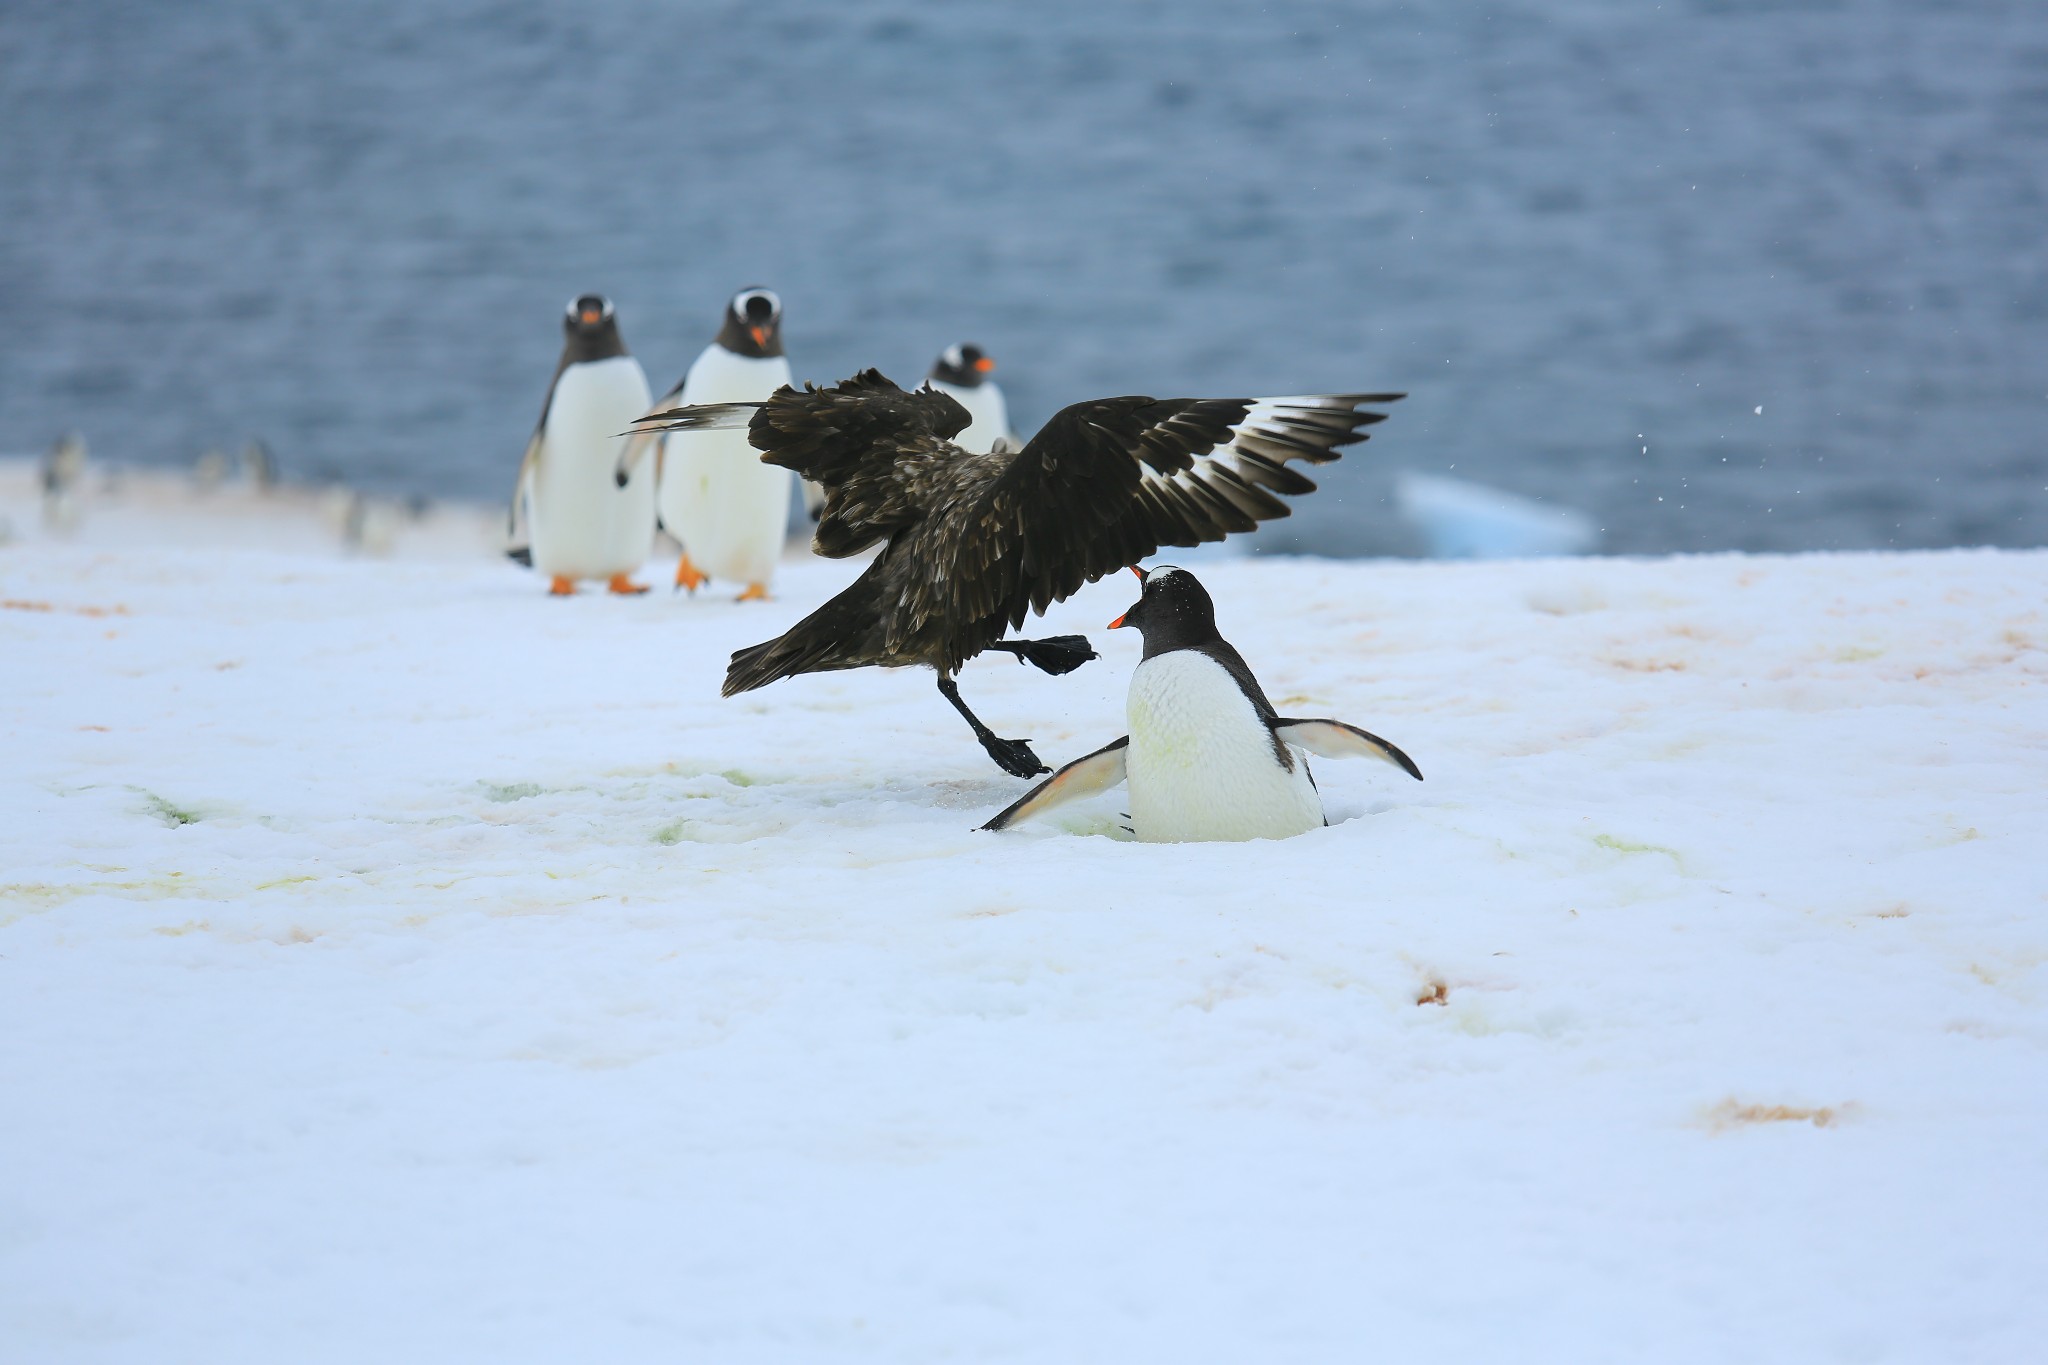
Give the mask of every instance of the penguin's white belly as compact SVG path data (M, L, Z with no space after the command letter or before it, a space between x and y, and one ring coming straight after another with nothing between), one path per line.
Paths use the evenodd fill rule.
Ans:
M933 388L952 397L966 409L971 419L970 425L954 438L955 444L972 453L987 453L998 438L1011 436L1005 399L999 388L988 382L973 388L963 388L934 379L929 381Z
M1219 841L1290 837L1321 826L1325 817L1302 753L1291 749L1292 769L1283 766L1268 728L1229 672L1203 654L1178 649L1142 662L1134 673L1127 706L1130 737L1126 760L1126 779L1134 834L1147 842Z
M761 452L749 445L745 429L670 434L666 439L660 490L661 520L682 543L696 568L715 579L746 584L770 581L787 533L793 472L761 462ZM791 378L786 358L748 359L713 345L691 366L681 401L690 404L764 400Z
M641 365L629 355L568 366L558 378L543 426L541 449L527 489L533 567L542 574L575 578L604 578L637 570L649 556L654 528L654 479L646 469L637 470L626 488L617 487L613 471L624 444L620 435L651 401Z

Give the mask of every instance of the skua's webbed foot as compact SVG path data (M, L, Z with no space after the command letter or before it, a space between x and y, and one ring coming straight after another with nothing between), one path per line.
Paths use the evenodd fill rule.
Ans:
M983 746L993 760L1009 774L1023 779L1048 773L1052 770L1040 760L1026 740L1001 739L991 734L981 738Z
M969 723L977 738L991 758L1005 771L1014 776L1027 778L1050 772L1050 768L1039 759L1026 740L1003 739L994 734L966 705L954 680L941 673L937 683L939 690Z
M1053 676L1067 674L1099 656L1084 635L1073 634L1051 637L1041 640L1015 640L997 642L990 648L1014 654L1021 663L1028 663Z

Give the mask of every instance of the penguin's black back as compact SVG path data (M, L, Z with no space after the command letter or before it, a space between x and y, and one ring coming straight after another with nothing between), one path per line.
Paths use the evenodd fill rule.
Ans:
M1176 567L1164 566L1147 575L1141 601L1124 619L1138 626L1144 637L1143 661L1177 650L1199 652L1229 673L1262 719L1272 723L1278 714L1240 653L1222 636L1216 625L1213 600L1195 576Z

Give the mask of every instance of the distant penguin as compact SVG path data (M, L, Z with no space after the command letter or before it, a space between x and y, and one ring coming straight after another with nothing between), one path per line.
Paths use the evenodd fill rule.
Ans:
M240 457L243 476L252 487L260 491L267 491L273 488L277 481L277 469L275 457L268 444L259 438L252 438L243 447Z
M662 524L683 546L674 584L692 591L712 578L744 585L739 601L765 599L786 537L794 474L763 462L743 430L712 430L643 437L628 448L620 463L619 478L635 474L648 447L660 442L659 506ZM730 299L720 331L658 407L761 401L792 382L781 333L782 307L775 293L752 285Z
M1133 834L1147 842L1229 841L1290 837L1324 825L1324 810L1307 762L1308 752L1327 757L1372 757L1393 764L1420 781L1422 775L1408 756L1383 739L1336 720L1280 718L1239 653L1217 631L1211 597L1191 573L1171 565L1147 573L1134 569L1144 584L1141 599L1110 626L1136 626L1144 635L1144 657L1134 673L1126 704L1130 734L1062 768L982 827L996 831L1075 799L1127 783Z
M955 444L973 453L990 452L999 439L1015 444L1015 437L1010 427L1004 395L992 376L996 363L975 344L949 346L934 363L927 377L928 385L958 401L971 417L970 425L954 438Z
M202 491L209 491L219 488L227 479L232 469L232 461L225 451L216 448L203 451L194 463L194 480Z
M649 389L642 369L623 343L611 301L587 294L570 302L563 323L565 344L538 423L522 460L513 499L511 530L516 542L523 508L529 525L527 542L508 553L550 578L550 593L570 595L580 579L604 580L613 594L646 592L629 577L649 557L655 525L655 492L652 472L618 483L613 472L626 442L620 434L648 407Z
M59 439L44 456L39 471L39 481L42 498L41 512L43 525L49 529L66 532L74 530L80 522L82 507L82 486L87 465L88 451L84 438L76 433L68 433Z

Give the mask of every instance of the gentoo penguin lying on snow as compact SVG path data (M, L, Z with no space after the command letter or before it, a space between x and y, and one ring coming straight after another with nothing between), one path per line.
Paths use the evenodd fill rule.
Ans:
M982 827L994 831L1121 783L1127 783L1133 834L1147 842L1222 841L1290 837L1324 825L1323 807L1303 750L1325 757L1371 757L1387 761L1421 781L1422 775L1405 753L1383 739L1337 720L1280 718L1239 653L1217 631L1211 597L1191 573L1169 565L1141 573L1142 599L1110 626L1138 626L1144 637L1144 657L1134 672L1126 706L1130 734L1063 768Z
M740 431L676 431L661 443L658 502L663 526L684 546L674 583L692 591L712 578L745 584L739 600L764 600L786 537L792 476L787 470L763 464ZM767 289L749 286L729 300L720 331L657 408L763 400L792 381L780 329L782 314L779 298ZM621 457L618 477L622 483L634 472L651 441L637 438Z
M643 371L622 342L611 301L587 294L570 302L563 323L565 344L539 420L521 461L508 530L518 540L522 508L530 524L527 544L508 552L550 578L552 594L569 595L578 579L607 580L610 591L622 594L645 592L628 578L649 557L655 526L654 486L651 477L616 483L613 468L625 443L618 434L648 407L648 388Z
M954 438L956 444L972 453L986 453L1000 440L1016 443L1009 424L1005 396L991 376L996 363L974 344L949 346L935 361L926 379L929 386L957 400L970 416L970 424Z
M1276 494L1301 494L1316 487L1288 462L1328 463L1385 414L1356 411L1360 404L1392 402L1400 394L1348 394L1252 399L1106 398L1065 407L1026 446L971 454L953 440L970 424L967 409L937 389L906 392L872 369L830 388L782 389L765 402L653 412L637 429L682 431L743 425L761 460L819 482L828 494L812 547L821 556L841 558L887 543L855 582L777 639L735 652L722 689L727 697L797 674L869 666L934 668L940 690L999 766L1017 777L1048 772L1025 740L1000 739L968 709L953 678L965 661L993 647L1056 675L1096 657L1083 636L1004 641L1004 631L1091 581L1152 555L1161 544L1196 546L1289 513Z

